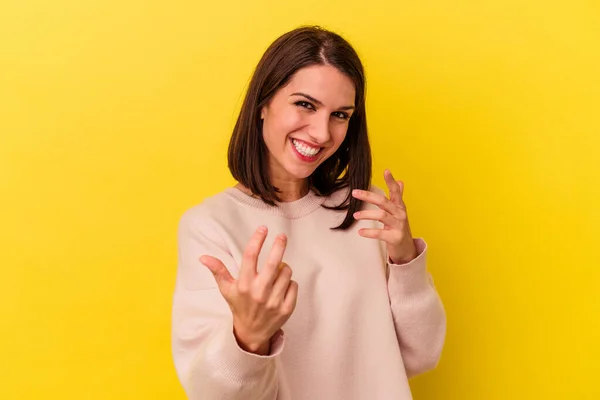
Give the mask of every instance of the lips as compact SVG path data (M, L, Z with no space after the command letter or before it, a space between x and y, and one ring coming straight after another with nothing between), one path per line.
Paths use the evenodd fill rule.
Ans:
M291 139L293 146L299 154L305 157L310 158L315 158L317 154L319 154L322 149L321 147L316 147L309 144L303 141L296 139Z

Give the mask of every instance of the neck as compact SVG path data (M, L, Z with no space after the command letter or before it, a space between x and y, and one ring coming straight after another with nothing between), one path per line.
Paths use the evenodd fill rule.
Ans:
M279 201L284 202L290 202L298 200L302 198L308 194L309 190L308 183L307 179L299 181L275 181L274 186L279 189L278 195ZM236 187L250 196L254 195L250 189L240 183L237 183Z
M285 202L289 202L297 200L305 196L309 191L308 182L306 179L299 181L275 181L274 186L278 188L280 192L278 194L280 201Z

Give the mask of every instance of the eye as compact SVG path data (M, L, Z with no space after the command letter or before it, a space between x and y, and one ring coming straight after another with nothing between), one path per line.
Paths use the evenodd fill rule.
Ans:
M347 113L343 112L335 112L331 114L337 118L345 120L349 119L350 117Z
M315 110L315 108L311 103L304 101L298 101L294 103L296 104L295 105L308 109L313 110Z

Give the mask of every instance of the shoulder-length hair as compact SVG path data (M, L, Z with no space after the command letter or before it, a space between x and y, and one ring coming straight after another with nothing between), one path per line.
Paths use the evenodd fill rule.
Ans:
M353 214L361 208L361 201L351 196L352 189L369 190L372 171L371 151L368 138L365 108L365 79L363 66L356 52L346 40L337 34L319 27L299 27L283 35L270 45L259 62L254 72L230 140L228 151L228 166L234 178L266 203L273 206L279 199L277 195L279 191L271 182L269 176L268 151L264 142L260 114L262 107L267 105L277 91L286 85L297 71L303 68L315 65L328 65L336 68L352 80L355 87L355 109L350 119L346 136L338 150L320 165L309 177L309 187L321 196L327 196L341 189L347 189L347 194L340 204L327 207L336 210L348 210L342 224L332 229L348 229L355 221Z

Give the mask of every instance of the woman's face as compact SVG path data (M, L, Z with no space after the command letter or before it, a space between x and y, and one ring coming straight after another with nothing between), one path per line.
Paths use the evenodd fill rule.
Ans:
M263 122L263 137L269 152L269 163L272 183L277 187L277 182L303 180L312 174L321 163L336 152L346 136L350 117L354 109L355 89L353 82L336 68L324 65L316 65L298 70L287 85L279 89L268 104L260 111Z

